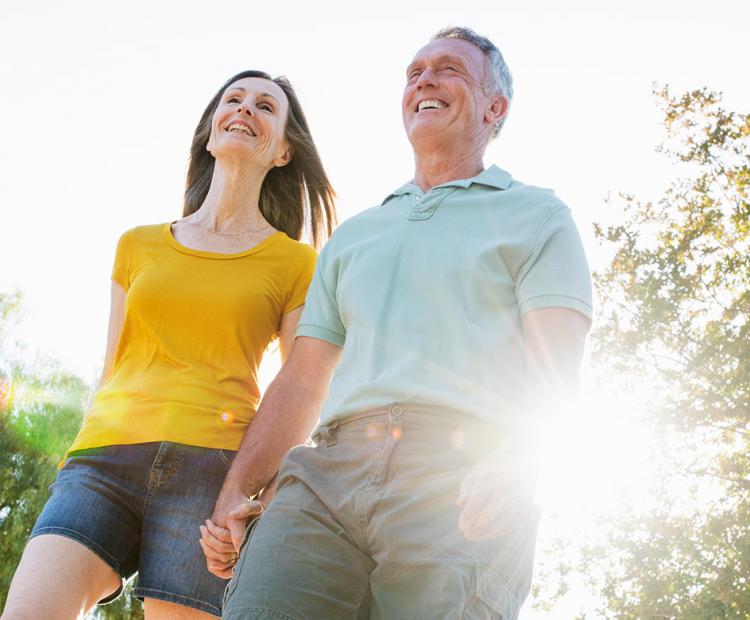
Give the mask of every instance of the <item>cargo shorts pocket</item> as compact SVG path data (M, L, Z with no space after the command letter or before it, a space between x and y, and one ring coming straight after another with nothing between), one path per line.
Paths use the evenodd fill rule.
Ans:
M260 519L260 515L257 515L249 521L246 527L238 553L238 560L235 566L232 577L224 591L222 607L226 606L228 600L236 588L239 577L241 571L241 567L244 562L244 557L243 553Z
M509 589L505 579L496 571L478 562L474 569L472 583L462 616L463 620L516 620L520 606L519 602Z

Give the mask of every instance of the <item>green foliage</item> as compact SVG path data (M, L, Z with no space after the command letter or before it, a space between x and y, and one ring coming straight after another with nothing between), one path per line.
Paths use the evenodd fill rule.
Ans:
M642 202L625 194L609 205L618 213L617 222L595 227L597 239L612 251L610 264L594 278L603 308L593 340L594 363L609 376L652 385L653 396L648 413L671 443L670 466L663 474L661 488L653 491L661 500L646 512L625 512L610 523L611 536L605 545L587 547L581 568L602 567L593 581L608 603L601 614L613 618L750 619L750 309L750 115L724 110L719 94L704 89L673 96L666 87L655 93L663 113L667 138L661 149L683 173L657 202Z
M0 610L4 605L7 591L31 530L48 496L48 487L55 479L58 463L80 428L82 412L88 389L79 378L64 372L45 362L25 363L16 358L18 347L10 339L10 327L20 311L20 295L0 293L0 351L4 365L0 370ZM96 613L97 617L109 620L123 620L143 617L141 605L130 596L123 596L111 605L101 607Z

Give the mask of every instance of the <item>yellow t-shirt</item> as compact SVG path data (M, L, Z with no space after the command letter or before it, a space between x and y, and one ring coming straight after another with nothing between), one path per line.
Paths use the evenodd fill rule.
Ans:
M69 451L108 445L169 441L204 447L236 450L260 400L256 373L265 349L278 334L282 316L304 303L317 255L313 249L279 231L248 251L234 254L223 254L190 249L175 241L169 224L138 227L128 231L119 240L112 278L127 291L124 320L115 355L112 375L96 394L79 433Z

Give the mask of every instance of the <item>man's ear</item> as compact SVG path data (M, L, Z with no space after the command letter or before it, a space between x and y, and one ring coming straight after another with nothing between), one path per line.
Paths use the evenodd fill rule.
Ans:
M485 114L485 120L494 126L507 114L509 105L507 97L500 95L493 99Z

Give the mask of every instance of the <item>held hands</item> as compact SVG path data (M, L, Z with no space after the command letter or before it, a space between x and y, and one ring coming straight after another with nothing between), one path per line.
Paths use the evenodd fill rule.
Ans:
M275 483L270 483L256 500L246 498L239 494L232 493L231 498L221 497L217 503L212 519L207 519L204 525L200 526L201 537L199 541L206 557L207 569L213 574L224 579L231 579L237 559L240 547L248 521L253 517L260 516L275 493ZM234 506L227 512L221 507ZM224 523L224 527L220 526L220 518Z
M468 541L481 541L506 536L518 528L536 519L539 510L535 505L536 480L538 468L536 459L516 454L498 453L485 458L469 471L462 481L456 503L462 509L458 521L459 528Z

